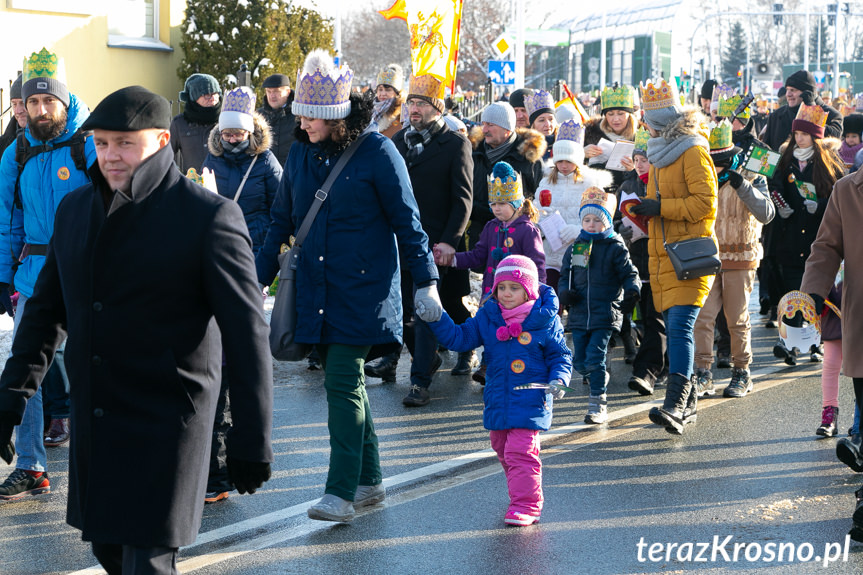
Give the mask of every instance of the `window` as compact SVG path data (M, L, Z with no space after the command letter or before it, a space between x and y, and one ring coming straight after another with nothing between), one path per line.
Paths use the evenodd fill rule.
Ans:
M109 46L124 48L141 48L163 50L170 50L170 47L163 44L159 41L159 0L112 0L106 9L107 13Z

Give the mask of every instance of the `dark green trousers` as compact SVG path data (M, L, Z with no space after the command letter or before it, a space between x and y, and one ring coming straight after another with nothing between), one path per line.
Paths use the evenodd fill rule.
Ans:
M382 481L379 457L378 444L369 403L364 384L363 366L371 346L353 346L338 344L318 345L322 365L325 371L325 385L328 407L328 428L330 436L330 463L325 492L350 501L354 501L355 491L359 485L376 485Z

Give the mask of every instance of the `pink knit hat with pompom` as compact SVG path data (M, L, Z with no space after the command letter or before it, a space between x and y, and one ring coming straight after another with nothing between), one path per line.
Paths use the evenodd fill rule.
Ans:
M491 293L494 294L500 281L512 281L520 284L525 290L530 300L534 300L538 299L539 285L537 268L534 262L530 258L519 255L511 255L504 258L498 265L495 271L494 282Z

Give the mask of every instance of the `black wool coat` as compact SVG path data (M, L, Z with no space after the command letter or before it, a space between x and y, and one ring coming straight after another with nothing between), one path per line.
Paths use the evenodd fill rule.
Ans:
M413 190L419 210L421 226L428 236L430 249L436 243L447 243L458 251L464 251L463 237L470 217L473 197L473 169L472 146L465 136L453 131L445 124L416 158L408 160L408 148L404 138L407 128L401 130L394 135L393 141L400 155L405 159ZM441 275L441 292L452 290L452 294L459 296L467 295L470 291L468 270L445 269Z
M245 461L270 462L273 458L270 440L272 421L272 363L249 237L240 207L182 177L174 165L171 147L166 146L145 160L133 175L131 199L117 191L108 211L102 196L107 185L96 165L90 170L94 182L69 193L58 207L53 235L44 266L26 306L0 382L0 410L22 415L26 399L33 395L66 332L65 364L69 375L72 412L67 523L81 530L84 541L141 546L179 547L193 542L200 527L216 401L220 387L223 347L229 376L233 427L227 439L228 455Z
M792 107L784 106L769 115L762 140L774 151L778 151L780 146L788 139L792 132L792 124L799 110L799 105ZM843 129L843 116L835 109L826 105L819 98L815 101L828 113L825 129L825 137L841 138Z
M291 147L295 140L294 130L297 124L296 119L291 110L291 104L293 100L294 93L292 91L284 108L277 109L273 109L265 99L264 105L256 110L266 119L270 127L272 138L272 142L270 146L270 151L276 156L279 165L283 167L288 156Z

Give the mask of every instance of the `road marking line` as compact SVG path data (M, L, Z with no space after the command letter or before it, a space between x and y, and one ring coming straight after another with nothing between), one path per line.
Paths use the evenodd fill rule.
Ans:
M243 540L219 549L215 552L190 557L177 563L180 572L187 573L293 539L330 528L337 524L304 518L308 508L315 503L315 499L199 534L194 544L181 549L186 552L221 539L234 538L244 532L258 530L290 519L301 518L301 524ZM442 477L433 484L421 485L387 499L385 505L373 506L357 513L357 517L388 507L392 507L463 484L501 472L500 468L490 465L468 470L456 476L448 475L458 468L467 467L486 460L496 460L496 453L491 448L466 454L383 479L384 487L392 488L415 484L438 475ZM573 450L554 447L572 444L577 449L649 427L639 417L634 427L610 427L578 423L552 429L542 434L542 443L551 445L542 455L547 459ZM754 380L781 373L782 375L760 384L749 393L758 393L799 378L815 376L820 370L820 364L799 365L793 372L788 366L767 367L751 373L750 377ZM653 399L609 413L609 424L643 414L651 408L662 404L662 399ZM106 573L99 565L73 572L69 575L98 575ZM708 408L738 399L713 396L708 403Z

